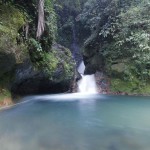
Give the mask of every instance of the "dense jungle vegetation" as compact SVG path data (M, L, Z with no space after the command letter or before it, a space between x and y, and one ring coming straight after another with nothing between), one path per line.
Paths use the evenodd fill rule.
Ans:
M83 56L87 71L89 70L93 72L98 71L103 71L111 80L111 91L120 91L139 94L150 94L150 10L150 0L71 0L25 0L0 0L0 79L0 99L11 96L10 95L11 82L15 79L13 75L18 64L23 63L26 59L30 59L34 68L45 72L52 78L52 73L57 67L61 65L59 62L61 61L53 47L53 43L58 43L67 48L67 53L71 58L71 54L69 50L73 41L73 30L75 33L75 37L79 47L79 51ZM73 68L66 61L65 63L61 62L66 71L65 73L69 74L73 73ZM61 55L61 59L66 59L65 55Z

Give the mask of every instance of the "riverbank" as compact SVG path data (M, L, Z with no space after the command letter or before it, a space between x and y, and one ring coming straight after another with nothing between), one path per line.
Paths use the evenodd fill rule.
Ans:
M6 97L0 100L0 109L2 107L6 107L14 104L12 98L10 97Z
M3 107L11 105L14 103L12 98L11 95L10 91L8 89L4 88L0 88L0 108Z

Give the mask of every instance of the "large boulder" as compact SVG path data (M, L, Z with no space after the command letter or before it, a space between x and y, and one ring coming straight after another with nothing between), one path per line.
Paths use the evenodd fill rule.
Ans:
M69 90L71 81L72 81L74 74L75 63L74 62L71 55L70 51L64 47L58 44L54 44L49 54L50 59L48 63L49 64L50 72L46 70L49 68L42 68L38 69L34 67L30 60L28 60L21 64L17 66L16 72L15 79L12 85L11 91L14 96L20 96L36 94L44 94L61 93L66 92Z
M85 65L85 69L84 74L88 75L93 74L95 74L97 70L98 71L104 70L103 69L104 65L104 61L102 55L101 55L97 53L96 52L93 56L89 56L83 55L83 60Z

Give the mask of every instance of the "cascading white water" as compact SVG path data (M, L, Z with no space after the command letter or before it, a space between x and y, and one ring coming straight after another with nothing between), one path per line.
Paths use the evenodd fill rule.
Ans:
M79 66L77 70L78 70L78 71L82 76L84 74L85 66L83 61L82 61Z
M87 94L92 93L97 93L97 88L96 84L95 75L94 74L90 75L82 75L84 74L85 66L83 62L84 61L82 61L78 68L78 72L81 74L82 78L82 79L78 81L78 92L83 93L89 93Z

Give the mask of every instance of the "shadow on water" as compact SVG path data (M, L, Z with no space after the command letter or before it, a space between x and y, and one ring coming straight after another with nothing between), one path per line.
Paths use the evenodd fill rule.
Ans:
M86 95L78 93L80 94L68 94L35 96L31 96L23 98L21 103L8 109L2 110L0 112L0 140L1 150L27 150L25 149L34 150L83 150L149 150L150 144L150 110L149 108L150 104L149 97L141 97L119 96L110 96L91 94Z

